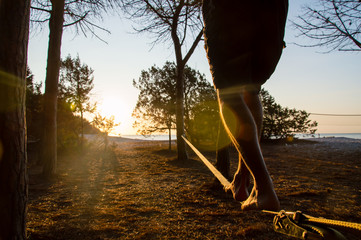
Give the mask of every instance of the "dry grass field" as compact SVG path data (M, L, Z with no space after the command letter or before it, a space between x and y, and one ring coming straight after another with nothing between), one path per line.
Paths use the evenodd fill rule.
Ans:
M113 143L112 149L106 152L90 150L82 156L68 156L59 158L58 176L50 182L44 182L39 176L36 168L30 170L29 202L28 211L28 239L79 239L83 240L106 239L293 239L272 231L273 216L258 211L244 212L240 211L240 204L213 184L214 180L213 176L195 155L190 154L191 159L185 162L177 162L175 150L169 152L167 142L157 141L130 141L121 138ZM312 141L299 140L292 143L271 143L263 144L264 155L283 209L290 211L300 210L313 216L361 223L361 140L336 138L332 139L320 139ZM214 154L207 153L209 159L214 160ZM348 235L349 239L359 239L353 235ZM236 160L231 168L235 168ZM235 153L231 154L236 159Z

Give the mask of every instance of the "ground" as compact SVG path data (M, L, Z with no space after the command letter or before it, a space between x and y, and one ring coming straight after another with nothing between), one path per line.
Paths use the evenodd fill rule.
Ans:
M272 231L273 216L258 211L244 212L240 211L240 204L213 185L214 179L210 172L195 155L190 154L190 160L183 162L177 162L175 151L167 151L168 143L159 141L130 141L119 138L113 141L113 147L107 152L90 150L82 156L64 156L59 158L58 176L48 183L40 178L36 167L30 169L29 203L28 208L28 239L198 239L293 239ZM291 143L267 143L262 145L265 158L283 209L290 211L300 210L312 216L361 223L361 167L361 140L337 138L329 138L310 141L295 141ZM207 153L207 157L212 160L214 154ZM358 239L353 235L348 234L349 239ZM236 160L232 166L234 170ZM235 160L235 151L232 155Z

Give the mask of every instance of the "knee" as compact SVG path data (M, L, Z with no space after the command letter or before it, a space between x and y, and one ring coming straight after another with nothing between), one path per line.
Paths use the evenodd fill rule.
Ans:
M258 139L257 134L257 128L254 122L245 122L240 125L236 136L235 136L238 142L248 143L253 142L256 140L254 139Z
M261 103L260 96L259 98L259 93L257 92L244 92L243 96L244 98L245 103L251 108L254 107L259 107L259 106Z

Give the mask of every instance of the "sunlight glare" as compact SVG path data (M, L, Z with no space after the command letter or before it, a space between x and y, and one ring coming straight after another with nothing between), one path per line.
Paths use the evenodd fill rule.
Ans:
M133 106L126 104L124 100L117 96L105 96L102 101L98 104L97 110L102 116L109 117L114 116L115 122L116 123L120 123L120 125L115 128L116 129L112 131L110 135L116 136L119 135L124 135L133 134L132 123L132 119L131 115L133 110Z

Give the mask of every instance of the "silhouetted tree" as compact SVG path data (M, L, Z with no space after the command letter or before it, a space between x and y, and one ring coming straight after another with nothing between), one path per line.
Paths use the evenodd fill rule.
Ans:
M114 116L109 117L109 118L101 116L100 114L96 114L92 122L93 126L100 130L104 138L104 149L106 152L108 145L109 141L108 139L109 133L114 130L115 127L119 125L119 123L115 123L114 118Z
M329 52L334 50L345 51L361 51L361 0L318 0L317 4L312 2L312 6L305 6L302 13L298 17L297 21L293 21L294 27L300 32L299 36L306 36L316 43L302 46L313 47L326 47Z
M203 27L200 15L201 0L181 0L177 1L159 0L120 0L123 4L123 8L129 16L140 27L135 29L138 33L147 32L154 36L153 44L169 41L171 38L175 53L177 70L176 79L176 114L177 144L178 160L186 160L188 157L186 152L185 143L181 137L184 133L184 70L185 66L202 37L203 31ZM190 43L190 48L186 49L186 42Z
M162 69L155 66L151 67L148 71L142 71L141 75L138 81L133 80L133 85L140 91L137 103L132 116L138 119L133 125L138 128L138 132L144 135L168 131L169 135L169 150L171 147L171 130L176 128L176 91L177 68L175 63L170 62L166 62ZM212 112L211 102L215 103L215 92L210 83L205 78L205 76L185 65L184 73L185 83L184 93L185 99L185 114L187 133L194 136L197 131L200 135L200 130L195 128L206 123L206 119L202 118L197 118L205 120L199 125L193 122L201 112ZM208 126L203 125L202 130Z
M0 239L26 239L26 223L28 186L27 171L26 142L25 102L26 86L26 67L28 43L29 27L30 0L1 0L0 3L0 197Z
M61 43L63 30L64 14L65 0L51 0L51 16L49 22L49 31L50 29L48 49L47 67L45 83L44 106L44 114L43 112L44 119L43 125L42 152L41 156L43 164L43 174L45 177L49 177L55 174L56 170L57 156L57 102L58 84L60 64L61 48Z
M75 34L83 34L85 37L89 33L102 41L104 41L98 34L98 30L109 33L110 32L106 29L94 23L103 20L102 14L106 13L110 9L116 6L116 0L62 0L64 3L64 21L62 25L65 28L71 27L75 30ZM58 0L32 0L31 7L31 22L33 27L42 29L44 27L44 23L51 21L53 10L53 6Z
M26 116L27 130L27 134L28 138L32 138L33 140L40 139L41 135L41 118L43 99L43 95L41 91L42 83L34 83L34 76L29 68L27 68L26 85Z
M56 127L57 115L57 100L61 50L61 46L63 27L72 26L76 27L77 32L81 31L85 36L87 31L98 37L93 29L104 29L96 25L91 21L96 17L101 18L101 14L106 9L111 6L112 0L90 0L86 1L70 0L34 0L32 3L32 21L38 23L49 22L49 39L48 52L47 67L45 83L44 106L44 129L42 153L42 159L44 164L43 173L44 177L49 177L55 174L57 158L56 152L57 146L57 132Z
M288 107L283 107L275 102L275 99L270 95L268 91L261 89L261 96L264 112L263 120L262 139L269 139L273 137L283 139L289 136L292 136L296 133L307 133L312 134L316 132L317 122L308 119L309 115L306 111L286 108Z
M74 112L80 114L81 124L81 147L84 140L84 113L87 112L91 113L95 111L96 105L91 103L90 98L90 93L94 87L93 80L94 79L93 74L94 71L87 65L81 63L79 56L73 59L72 59L70 55L62 62L60 73L59 93L59 97L65 100L69 104Z
M134 122L133 127L137 128L139 133L143 135L149 135L153 133L159 133L168 131L169 135L169 147L171 147L171 130L175 129L176 99L176 71L173 63L167 62L161 69L153 65L148 71L143 70L138 80L138 81L133 80L133 86L140 90L135 108L132 114L137 120Z

